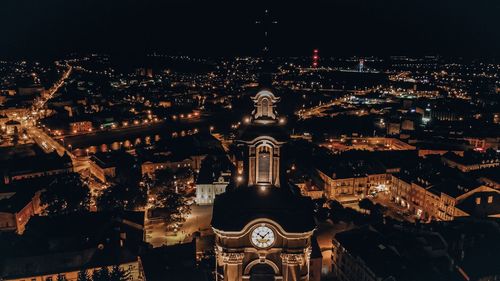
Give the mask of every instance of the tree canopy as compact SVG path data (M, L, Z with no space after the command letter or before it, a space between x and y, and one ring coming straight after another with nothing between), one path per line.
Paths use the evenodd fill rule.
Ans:
M89 210L91 196L89 188L82 180L79 174L75 173L60 175L41 193L41 204L46 206L44 212L49 215L66 214L76 212L83 212Z
M172 189L167 188L159 192L156 197L156 207L161 208L167 211L167 215L166 220L170 223L181 223L185 221L184 216L190 213L191 211L190 207L187 203L187 199L182 195L176 192Z
M128 186L123 184L116 184L109 187L97 198L96 205L99 210L134 210L140 208L145 207L147 203L147 189L138 185L132 185Z
M125 270L120 267L116 265L111 268L110 271L108 267L103 267L99 269L95 269L92 274L89 274L88 270L82 270L78 272L77 281L127 281L131 280L131 274L130 270Z

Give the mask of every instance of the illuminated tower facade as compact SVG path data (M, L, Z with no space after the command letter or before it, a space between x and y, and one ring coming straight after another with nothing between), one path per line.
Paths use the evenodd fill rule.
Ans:
M279 101L279 98L275 97L273 93L267 90L264 90L257 93L252 99L254 103L254 108L251 123L247 130L250 129L256 133L242 135L239 141L245 151L245 159L249 159L245 163L244 168L246 172L246 184L251 185L270 185L280 187L280 151L281 145L286 141L286 136L283 132L275 109L275 103ZM276 132L272 134L259 135L259 131L270 127L275 127Z
M303 196L283 178L281 155L282 145L286 143L288 136L284 128L283 121L276 112L275 105L279 100L269 89L261 89L252 99L254 106L252 116L237 140L245 158L242 182L233 184L226 192L217 196L214 203L212 227L216 236L216 275L218 281L276 281L274 280L287 281L309 280L311 245L311 237L315 228L311 199Z

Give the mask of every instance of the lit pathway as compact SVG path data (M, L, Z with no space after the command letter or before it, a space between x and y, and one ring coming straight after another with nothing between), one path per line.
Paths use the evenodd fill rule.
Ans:
M180 230L176 233L171 232L167 232L167 224L162 221L154 222L146 222L146 241L153 245L153 247L159 247L163 245L170 245L184 242L191 241L193 232L200 231L202 236L211 234L210 222L212 215L212 205L205 205L201 206L191 205L191 213L187 218Z

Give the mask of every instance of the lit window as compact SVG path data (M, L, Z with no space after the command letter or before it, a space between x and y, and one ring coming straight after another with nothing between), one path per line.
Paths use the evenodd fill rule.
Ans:
M482 198L478 197L476 199L476 204L479 205L481 204L481 199Z
M488 196L488 201L486 202L491 203L493 202L493 196Z

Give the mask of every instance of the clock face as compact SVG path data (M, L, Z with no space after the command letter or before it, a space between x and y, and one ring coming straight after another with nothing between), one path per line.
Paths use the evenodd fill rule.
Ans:
M273 244L275 240L275 236L273 230L266 226L260 226L256 228L252 231L251 237L251 241L253 245L259 248L265 248L269 247Z

